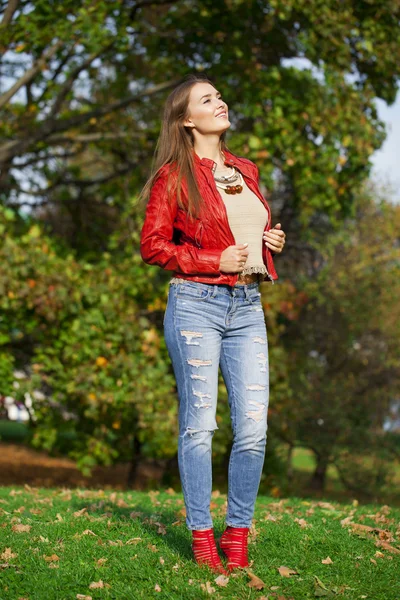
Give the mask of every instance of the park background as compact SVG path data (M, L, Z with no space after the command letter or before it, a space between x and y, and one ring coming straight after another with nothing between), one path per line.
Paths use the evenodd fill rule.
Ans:
M0 101L0 400L0 485L46 489L85 487L101 490L165 490L180 494L177 460L177 399L175 382L161 331L170 274L141 262L138 243L145 209L136 199L150 172L165 97L189 72L207 75L229 104L231 124L226 141L231 151L254 161L259 166L261 187L272 208L273 223L281 222L288 238L283 254L275 258L279 281L260 286L269 339L271 392L267 452L259 493L269 497L400 505L400 277L400 211L395 156L392 182L373 176L373 162L385 146L387 127L376 106L397 107L400 57L399 3L394 0L272 0L155 1L14 1L0 2L1 78ZM226 494L228 461L232 440L226 391L221 377L217 420L219 428L213 440L213 469L216 494Z

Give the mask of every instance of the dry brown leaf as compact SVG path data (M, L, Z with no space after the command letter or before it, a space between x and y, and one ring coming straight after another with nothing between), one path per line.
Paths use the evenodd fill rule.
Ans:
M97 534L96 534L92 531L88 529L87 529L81 533L83 534L81 535L89 535L96 536L97 538Z
M210 582L208 581L207 580L206 584L202 583L200 585L201 588L205 591L210 594L214 593L217 590L213 587L212 587Z
M226 587L229 581L229 577L227 577L221 574L214 580L217 585L221 587Z
M7 547L1 555L0 553L0 559L6 560L6 561L17 557L18 555L17 553L13 553L10 547Z
M134 538L132 538L127 541L126 544L127 545L135 545L142 541L142 538L138 537Z
M90 596L82 594L77 594L76 597L77 600L92 600L92 596Z
M371 558L370 557L370 561L374 564L377 565L377 563L375 559Z
M160 588L159 584L155 584L154 590L157 592L161 592L161 586Z
M165 561L163 557L160 557L159 560L160 564L164 565L165 563Z
M325 509L330 510L336 510L335 506L334 506L330 503L321 501L316 503L316 506L318 506Z
M302 519L296 518L294 518L294 521L298 523L302 529L303 528L312 527L312 524L307 522L305 519L301 518Z
M122 546L124 545L122 540L118 540L114 541L112 540L108 540L109 544L109 545L114 546Z
M292 575L297 575L298 573L296 571L285 566L282 566L278 568L278 570L281 576L285 577L289 577Z
M41 535L40 534L39 539L40 541L44 543L49 543L49 540L46 536L46 538Z
M100 566L102 566L107 562L108 558L101 558L97 560L97 564Z
M94 590L100 589L98 590L100 590L104 588L109 588L112 586L108 583L104 583L104 582L101 578L100 581L91 581L93 582L89 585L89 589Z
M73 516L78 518L82 516L87 512L87 508L85 506L84 508L80 510L73 513Z
M48 562L53 562L58 561L60 560L58 556L55 554L53 554L50 556L43 555L43 558Z
M54 562L50 562L52 563L49 563L48 567L50 568L57 569L59 568L59 564Z
M29 525L20 524L16 524L12 526L12 530L15 532L19 533L28 532L31 530L31 526Z
M147 546L151 551L156 552L158 551L158 549L156 545L152 544L149 543Z
M63 522L64 519L63 518L60 514L61 513L57 513L56 516L56 522Z
M129 508L129 504L126 503L123 499L119 499L117 502L117 506L123 508Z
M257 576L250 570L247 567L246 571L249 577L250 577L250 582L246 585L249 587L259 590L264 588L266 584Z
M390 552L398 554L400 554L400 550L397 548L391 545L387 542L383 540L376 540L375 545L389 551Z
M322 562L324 564L333 564L333 562L329 556L325 559L322 559L321 563Z
M134 519L141 516L143 513L139 511L132 511L130 514L130 518Z

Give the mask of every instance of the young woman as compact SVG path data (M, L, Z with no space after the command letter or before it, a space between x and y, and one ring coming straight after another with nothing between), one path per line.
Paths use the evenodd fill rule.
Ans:
M281 252L286 240L280 224L271 229L270 209L258 186L258 168L254 163L231 153L225 143L225 135L230 125L228 108L220 93L208 79L191 75L175 88L166 101L153 173L140 195L148 201L141 237L141 256L145 262L173 272L164 320L165 339L177 382L179 409L178 463L186 510L186 525L192 532L192 549L197 563L206 564L215 572L226 574L235 568L248 566L247 544L265 456L269 389L267 332L260 297L259 282L278 279L271 254ZM230 454L226 528L220 540L220 548L228 559L226 571L216 548L210 511L212 484L212 436L218 427L216 419L218 372L219 365L227 387L233 433L233 446Z

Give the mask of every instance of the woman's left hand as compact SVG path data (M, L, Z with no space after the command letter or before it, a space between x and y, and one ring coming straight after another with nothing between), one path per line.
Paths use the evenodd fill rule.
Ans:
M273 252L278 253L282 252L285 242L286 235L281 228L281 224L277 223L274 228L271 229L263 234L263 238L265 243L267 247L271 249Z

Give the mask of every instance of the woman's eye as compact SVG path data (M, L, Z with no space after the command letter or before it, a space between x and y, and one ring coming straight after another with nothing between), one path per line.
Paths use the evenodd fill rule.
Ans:
M206 103L210 101L210 99L208 99L203 103ZM221 100L222 100L222 97L219 97L216 99Z

